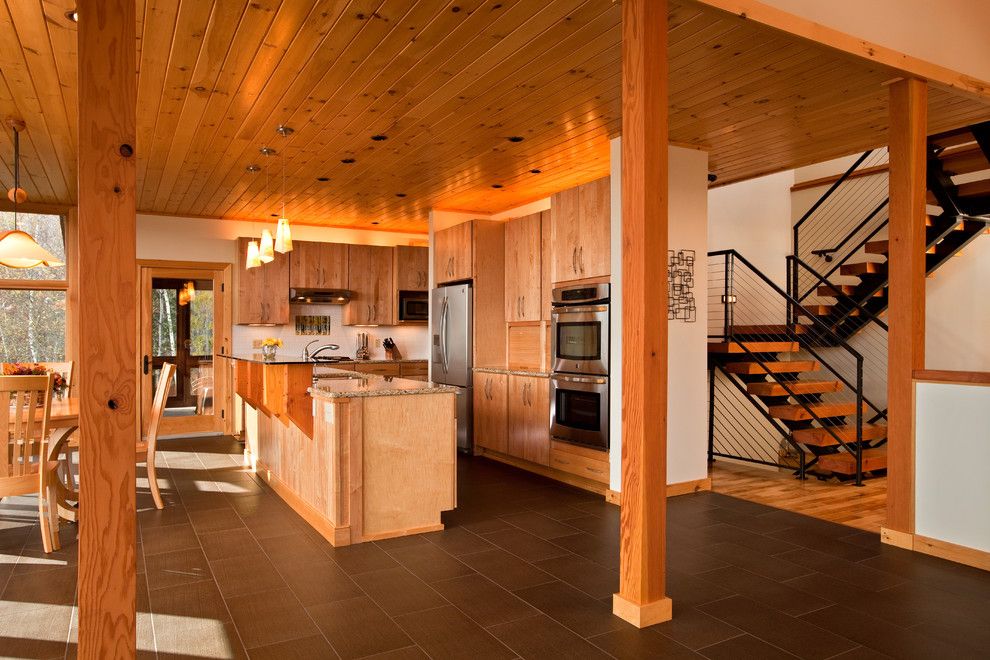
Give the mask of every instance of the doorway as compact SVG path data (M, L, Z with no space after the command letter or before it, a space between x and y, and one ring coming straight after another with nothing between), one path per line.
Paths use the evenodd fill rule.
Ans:
M164 362L176 364L175 373L170 384L160 428L160 435L181 435L230 432L228 370L215 363L215 355L229 353L231 325L230 284L231 264L189 262L139 261L141 316L139 346L142 429L147 431L153 398Z

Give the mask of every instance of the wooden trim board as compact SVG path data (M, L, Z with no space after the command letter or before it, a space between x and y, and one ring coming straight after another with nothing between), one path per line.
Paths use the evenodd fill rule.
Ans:
M608 489L606 485L565 472L559 470L520 459L484 448L476 449L476 454L494 460L522 469L604 496Z
M710 477L700 479L667 484L667 498L688 494L712 490L712 481ZM621 491L615 491L610 489L605 492L606 502L617 505L621 504Z
M932 556L983 570L990 571L990 552L916 534L902 533L882 527L881 532L881 541L886 544Z
M940 370L915 370L912 375L915 382L929 382L949 384L978 385L990 385L990 373L986 372L960 371Z
M793 192L825 186L832 184L842 178L843 174L836 174L797 183L791 186L790 191ZM888 172L889 166L884 164L857 170L850 174L847 180L849 180Z
M256 461L256 472L279 496L282 500L335 547L351 545L351 527L336 527L318 511L302 499L290 488L276 476L272 472L270 468L260 461Z

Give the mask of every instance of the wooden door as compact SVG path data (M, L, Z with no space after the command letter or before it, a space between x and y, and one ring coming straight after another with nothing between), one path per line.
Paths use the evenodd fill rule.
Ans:
M237 240L237 262L236 266L237 288L235 322L239 324L263 324L284 325L289 322L289 257L276 252L274 261L251 269L245 268L247 246L251 238L242 238Z
M352 292L352 300L344 307L344 325L392 325L394 312L393 263L393 248L389 247L358 245L349 245L348 250L348 287Z
M551 200L552 279L554 283L610 275L610 179L606 177L577 187L554 194Z
M396 246L394 250L394 272L396 283L396 291L426 291L429 286L428 273L429 249L425 247L411 246Z
M538 321L541 317L541 269L542 257L541 214L537 213L508 221L505 227L505 292L506 318L507 322L526 321Z
M469 279L473 278L473 222L469 221L440 231L435 233L434 271L437 284Z
M345 289L348 284L348 274L347 245L334 243L302 241L293 241L293 249L289 254L290 269L289 286L293 288L318 288Z
M474 390L474 442L479 447L506 454L508 450L507 441L507 376L503 374L477 373Z
M508 423L507 454L545 466L549 464L549 416L548 381L544 378L512 375L508 377Z
M214 359L215 354L229 353L231 341L230 327L231 303L229 295L230 265L174 262L139 262L139 272L141 308L140 358L139 371L141 390L142 429L147 430L154 394L163 365L167 362L176 365L159 428L161 434L169 435L230 430L232 420L228 419L230 385L228 370Z

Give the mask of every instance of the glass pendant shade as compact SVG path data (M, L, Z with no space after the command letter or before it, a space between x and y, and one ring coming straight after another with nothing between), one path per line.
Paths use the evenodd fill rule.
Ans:
M31 268L39 266L62 266L64 263L39 245L29 234L18 230L0 232L0 265L12 268Z
M273 261L275 257L274 252L274 240L271 231L267 229L262 231L261 237L259 259L264 263L269 263Z
M248 243L246 261L246 269L254 268L262 265L262 262L260 258L260 253L258 241L253 240Z
M274 250L280 253L286 253L292 251L293 247L292 245L291 230L288 219L282 216L278 221L275 238Z

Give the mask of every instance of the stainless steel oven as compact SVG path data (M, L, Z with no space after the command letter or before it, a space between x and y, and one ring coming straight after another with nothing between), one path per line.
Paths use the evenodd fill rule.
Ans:
M566 287L554 289L552 301L551 327L552 371L559 372L598 375L609 375L609 284L591 284Z
M604 376L592 376L555 373L550 378L551 436L571 443L585 446L604 451L609 448L609 407L608 378Z

